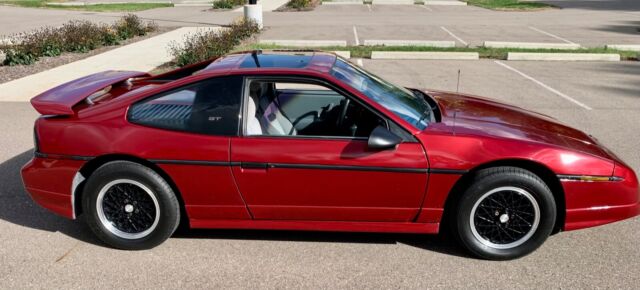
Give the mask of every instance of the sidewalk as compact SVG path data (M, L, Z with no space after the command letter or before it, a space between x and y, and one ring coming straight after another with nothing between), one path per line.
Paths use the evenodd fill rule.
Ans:
M5 83L0 84L0 102L7 101L27 101L38 94L46 90L74 79L94 73L107 70L125 70L148 71L172 59L168 51L168 44L172 41L181 41L185 35L204 29L218 29L209 27L184 27L160 35L111 50L104 53L22 78Z

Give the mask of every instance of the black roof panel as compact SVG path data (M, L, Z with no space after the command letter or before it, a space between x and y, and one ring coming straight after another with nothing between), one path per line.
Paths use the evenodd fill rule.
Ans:
M245 58L242 62L239 67L242 68L303 68L307 66L311 60L314 55L304 54L270 54L252 53Z

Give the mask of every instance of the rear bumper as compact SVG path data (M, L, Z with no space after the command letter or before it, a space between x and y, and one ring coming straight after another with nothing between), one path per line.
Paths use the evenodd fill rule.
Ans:
M602 225L634 217L640 215L640 191L638 187L638 180L633 171L624 165L616 163L613 175L622 179L618 181L590 182L576 181L562 181L562 185L565 193L566 211L564 230L568 231Z
M74 202L75 197L72 191L74 178L76 174L85 162L80 160L58 159L41 158L35 157L23 167L21 171L23 183L26 190L30 195L33 200L41 206L57 214L71 219L75 219Z

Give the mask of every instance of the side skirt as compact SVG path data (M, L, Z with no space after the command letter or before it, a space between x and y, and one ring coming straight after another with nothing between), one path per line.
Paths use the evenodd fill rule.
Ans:
M358 232L402 233L437 234L439 229L439 223L421 223L399 222L351 222L329 221L287 221L265 220L204 220L190 219L190 224L192 228L212 229L250 229L273 230L291 230L314 231Z

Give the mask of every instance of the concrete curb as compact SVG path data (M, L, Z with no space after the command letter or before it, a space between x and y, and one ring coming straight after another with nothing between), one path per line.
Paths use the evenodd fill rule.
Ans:
M349 51L332 51L339 56L340 56L344 58L349 59L351 58L351 52Z
M347 47L347 42L343 40L259 40L259 44L266 44L286 46L301 47L313 47L332 46Z
M424 5L444 6L467 6L467 4L466 2L458 1L451 1L433 0L426 0L425 2L424 0Z
M484 47L493 48L510 48L533 49L579 49L582 47L578 44L562 43L544 43L522 42L511 42L489 41L485 41L483 45Z
M400 60L404 59L423 60L478 60L480 55L476 52L412 52L390 51L373 51L371 54L371 59L385 59Z
M640 52L640 44L636 45L628 44L609 44L605 46L605 48L610 49L612 49L624 51L636 51Z
M374 0L370 3L373 5L414 5L414 1L412 0Z
M213 7L213 4L209 3L178 3L174 4L174 7Z
M363 5L363 2L361 1L340 1L338 2L322 2L321 6L322 5Z
M413 40L364 40L364 45L367 46L383 45L386 46L416 46L431 47L435 47L448 48L455 47L455 41L445 41Z
M604 54L582 53L520 53L509 52L506 60L523 60L546 61L620 61L621 59L620 54Z

